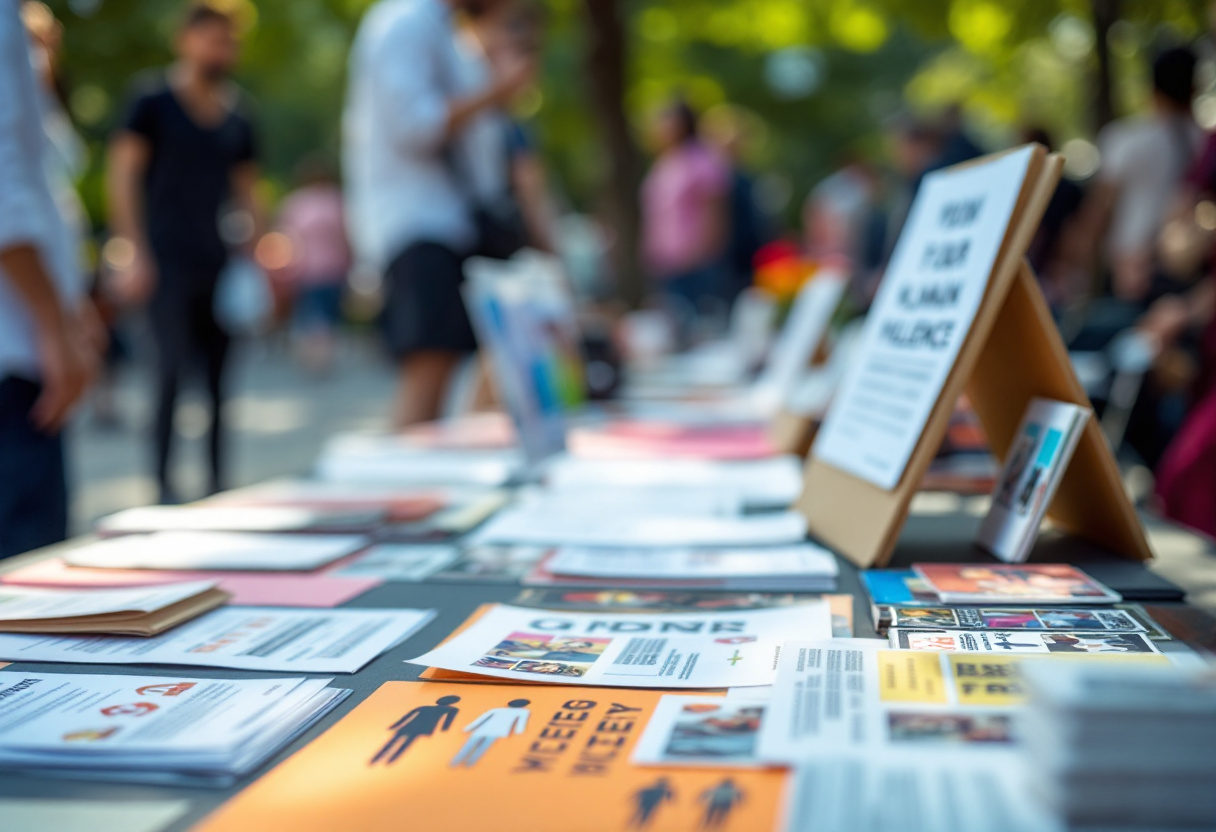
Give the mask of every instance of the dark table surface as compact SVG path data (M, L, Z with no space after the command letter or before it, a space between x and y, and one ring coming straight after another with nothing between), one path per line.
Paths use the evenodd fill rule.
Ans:
M232 795L337 722L386 681L416 679L422 668L404 661L429 650L460 625L479 604L511 601L521 589L517 583L443 582L434 580L421 583L386 583L349 602L346 607L436 609L438 614L426 627L355 674L335 676L334 686L353 689L353 695L262 767L232 788L216 789L99 783L6 773L0 776L0 797L103 800L111 803L151 800L188 800L191 809L168 829L175 832L189 828ZM1077 539L1043 537L1031 558L1040 562L1074 562L1145 607L1174 636L1202 649L1216 650L1216 619L1178 599L1181 593L1139 564L1117 559ZM977 519L957 513L940 516L911 516L890 565L898 567L924 561L992 561L990 557L970 545ZM842 560L837 592L853 594L855 636L874 637L867 599L854 566ZM10 668L45 672L165 675L164 666L19 663ZM256 678L274 674L190 667L189 674L199 678ZM1153 600L1140 600L1133 596L1141 592ZM37 556L51 556L52 550Z

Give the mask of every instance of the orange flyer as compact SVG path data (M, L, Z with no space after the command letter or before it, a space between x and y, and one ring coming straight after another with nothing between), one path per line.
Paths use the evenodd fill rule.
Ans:
M635 832L761 832L778 828L787 776L785 771L632 766L629 756L664 692L583 687L575 689L554 686L387 682L335 726L232 799L195 828L195 832L248 832L252 830L395 832L406 828L423 832Z

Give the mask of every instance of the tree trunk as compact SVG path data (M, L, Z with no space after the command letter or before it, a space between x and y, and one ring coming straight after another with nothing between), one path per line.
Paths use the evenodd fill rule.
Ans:
M1093 116L1095 133L1115 118L1111 57L1109 45L1109 32L1114 23L1119 19L1119 0L1091 0L1091 5L1095 38L1095 51L1097 55L1097 76L1095 80L1093 103Z
M602 190L602 217L611 235L609 251L620 297L633 308L639 306L645 298L646 286L637 258L640 235L639 189L642 178L642 160L633 140L624 108L626 80L626 39L619 0L584 0L589 43L586 66L593 112L601 133L602 146L606 162Z

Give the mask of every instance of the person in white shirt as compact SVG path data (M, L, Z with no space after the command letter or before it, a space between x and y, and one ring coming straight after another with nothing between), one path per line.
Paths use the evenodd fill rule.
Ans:
M492 201L506 171L483 164L481 137L502 106L526 88L534 76L535 62L522 58L493 77L483 62L461 53L452 17L457 11L482 12L506 0L382 0L364 16L352 49L342 134L349 232L357 260L380 271L385 281L384 333L400 372L396 422L401 427L438 417L449 381L463 358L477 347L460 292L463 259L479 246L478 210Z
M1196 156L1204 136L1191 114L1196 58L1186 47L1164 50L1153 62L1152 112L1148 116L1119 119L1103 129L1099 136L1101 166L1082 210L1084 237L1078 239L1080 253L1104 250L1110 271L1112 296L1136 306L1144 302L1152 287L1154 247L1176 193Z
M63 540L67 529L67 497L61 429L86 388L97 364L96 328L83 298L84 286L77 259L77 246L59 212L46 173L47 141L26 31L19 14L20 0L0 0L0 151L0 558Z

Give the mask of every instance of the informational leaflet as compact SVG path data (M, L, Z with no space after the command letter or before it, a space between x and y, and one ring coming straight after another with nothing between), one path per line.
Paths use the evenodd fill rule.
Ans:
M548 571L557 574L589 577L673 580L739 579L780 576L793 579L813 577L835 577L839 571L836 560L828 550L811 543L797 545L762 547L710 549L679 548L665 549L615 549L568 546L559 548L546 565Z
M812 632L827 638L832 629L830 609L826 601L782 608L724 613L647 614L567 613L496 605L437 648L409 662L429 667L532 683L542 681L566 684L666 688L713 688L772 684L782 643Z
M320 737L235 796L194 829L198 832L248 832L254 830L397 832L404 827L449 832L664 832L674 831L759 832L778 828L787 773L777 770L658 769L633 765L629 756L661 697L658 691L589 688L576 691L550 685L525 685L388 682Z
M458 560L434 576L436 580L463 582L471 581L514 584L530 571L542 557L551 550L548 546L474 546L464 549Z
M1074 608L948 607L894 607L890 609L890 626L911 629L1014 630L1094 631L1133 632L1146 631L1146 627L1126 609Z
M993 495L991 507L977 534L977 543L1005 562L1021 562L1026 560L1038 536L1039 527L1091 414L1091 409L1059 401L1035 398L1027 408Z
M424 626L434 615L434 610L380 609L301 610L265 607L227 607L213 612L152 638L18 635L0 634L0 656L8 660L97 664L159 664L220 667L257 671L311 673L352 673Z
M783 649L759 745L761 759L776 762L828 757L843 751L869 753L905 750L927 752L942 748L961 749L983 754L1008 754L1016 740L1015 721L1027 697L1018 669L1021 656L959 652L891 650L885 642L868 639L841 639L822 642L787 642ZM1165 656L1153 654L1121 657L1091 656L1052 657L1052 661L1115 661L1171 665Z
M751 688L741 688L741 694L728 698L721 696L667 695L662 697L635 748L632 759L635 764L645 766L707 766L717 768L749 768L764 767L757 755L757 743L767 704L764 698L746 698Z
M166 773L231 776L245 772L350 692L326 688L331 679L286 678L233 680L91 674L0 672L0 766L95 772L120 779L143 779L140 774L160 776Z
M1143 633L1087 632L1041 632L986 630L944 630L904 629L892 627L888 636L891 647L902 650L934 650L1003 653L1104 654L1159 653L1157 647Z
M887 490L897 486L975 319L1027 173L1033 150L1028 147L980 163L928 174L921 184L869 314L856 359L846 375L818 433L812 453L818 459Z
M845 754L802 761L795 769L787 803L787 832L889 832L893 830L967 830L971 832L1064 832L1064 826L1042 805L1031 787L1026 766L1019 755L979 758L975 754L916 750L872 756Z
M215 581L192 581L153 587L76 591L61 589L45 589L11 586L0 586L0 622L92 617L118 613L151 613L206 592L216 586Z
M734 461L676 460L594 460L562 455L550 461L546 469L546 483L553 488L649 487L653 488L690 487L734 490L747 506L787 506L797 499L802 489L802 461L794 455L785 455L761 460Z
M574 311L568 293L558 290L561 280L551 267L533 262L530 272L524 262L473 258L465 267L470 279L462 287L465 304L489 362L497 388L529 462L535 464L564 449L567 414L584 402L586 389Z
M311 571L351 554L367 545L367 538L359 535L317 535L199 531L182 531L125 536L97 541L66 553L63 558L68 565L78 567L120 569L263 571Z
M608 547L683 546L760 546L799 543L806 538L806 521L801 514L791 511L733 517L701 517L682 515L617 515L610 512L561 515L525 507L514 507L502 511L473 533L472 542L478 545L495 544L561 544Z
M460 556L459 549L454 546L440 545L419 545L382 543L374 546L354 561L333 572L335 575L349 577L373 577L388 581L407 582L419 582L452 565Z

